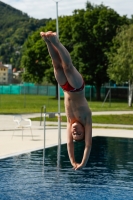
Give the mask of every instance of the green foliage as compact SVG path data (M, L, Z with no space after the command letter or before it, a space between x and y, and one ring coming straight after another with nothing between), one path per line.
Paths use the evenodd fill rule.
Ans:
M54 32L56 31L56 21L54 20L50 20L45 27L42 27L31 35L24 44L23 55L21 62L21 68L25 68L25 72L23 76L24 80L29 82L29 81L37 83L42 83L44 76L47 81L51 83L56 84L56 81L54 76L52 63L45 43L41 37L40 34L41 31L47 32L46 31L50 30ZM72 40L71 35L71 28L70 21L71 17L59 17L59 33L60 39L69 51L71 52L73 48L73 46L71 43Z
M73 57L75 66L77 67L82 74L87 84L91 84L96 85L97 91L97 99L100 99L100 88L102 84L107 82L108 81L107 70L108 66L108 62L107 53L112 45L112 40L116 33L117 28L124 24L130 23L126 17L122 17L117 14L114 10L107 7L102 4L98 6L92 5L88 2L86 9L87 10L76 10L73 16L73 31L72 31L74 43Z
M86 4L86 9L74 10L74 11L72 16L67 16L59 17L59 36L60 40L68 50L71 54L74 65L80 72L85 80L86 84L91 84L96 85L97 91L97 99L100 99L100 89L101 85L108 81L107 69L108 67L108 59L107 55L109 50L112 46L112 39L116 34L116 30L124 24L132 23L132 20L128 20L126 16L120 17L114 10L107 7L102 4L100 5L92 5L89 1ZM1 22L0 25L3 29L4 26L4 32L0 30L0 41L3 41L4 33L6 38L4 42L1 46L1 54L3 59L5 55L6 62L10 61L18 66L21 58L21 63L20 67L24 68L25 72L23 77L25 81L31 81L37 83L41 83L44 78L49 82L56 83L54 76L50 57L48 53L46 45L40 36L40 30L45 32L49 30L56 31L56 20L39 20L31 18L24 13L8 6L6 4L0 3L1 9L9 9L7 10L9 21L5 16L5 23ZM4 43L8 41L8 48L3 48ZM16 49L14 54L14 48ZM23 44L25 40L25 44Z
M108 77L106 72L108 65L108 61L106 53L108 52L110 47L112 44L112 39L114 35L115 37L117 27L125 23L128 23L128 21L125 17L121 17L113 10L108 8L103 5L98 6L94 6L88 3L86 9L78 10L74 11L72 16L59 17L59 36L60 40L70 53L75 67L80 71L84 78L87 84L95 84L99 91L102 84L108 81ZM40 54L42 54L45 56L43 58L46 66L41 68L45 70L44 75L47 76L47 80L55 84L55 80L53 76L51 61L50 57L47 56L48 53L45 47L44 49L45 44L43 44L41 48ZM55 31L56 25L55 20L51 20L45 27L40 29L39 31L46 31L50 30ZM25 53L29 56L28 48L31 48L31 50L39 48L36 45L37 41L38 40L34 41L33 47L26 43L26 47L27 49ZM33 64L32 77L35 76L35 68L37 69L34 64L35 54L32 59L34 63L31 62L31 67ZM28 59L27 61L27 67L25 64L25 68L27 68L27 73L31 74L31 72L28 68ZM39 80L42 82L43 78L40 74ZM29 44L31 42L32 38L29 38L28 40ZM29 75L30 80L32 75ZM37 32L38 36L39 34L38 30ZM36 83L36 77L34 81Z
M133 42L133 26L132 24L130 25L121 27L118 31L117 35L116 36L113 40L113 42L114 46L111 49L110 53L108 54L108 58L110 62L108 70L108 73L110 78L118 83L122 83L128 81L133 81Z
M50 56L49 56L47 48L45 43L41 37L40 34L41 31L47 32L45 31L50 30L55 31L55 20L53 20L48 23L46 27L43 27L35 32L31 35L28 38L24 45L23 50L23 54L21 62L21 67L25 69L25 73L23 75L23 80L27 82L42 83L44 77L46 77L48 82L50 82L55 83L55 79L54 77L52 64Z
M40 20L29 17L27 14L14 8L0 1L0 60L4 63L11 63L13 66L13 68L20 68L20 62L22 54L22 47L25 41L30 34L34 31L35 31L42 26L45 26L46 24L50 19L44 19Z

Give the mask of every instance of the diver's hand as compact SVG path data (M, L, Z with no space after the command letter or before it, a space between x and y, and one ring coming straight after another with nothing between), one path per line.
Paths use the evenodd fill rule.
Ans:
M75 166L73 166L73 169L76 170L80 169L84 166L80 163L75 163Z

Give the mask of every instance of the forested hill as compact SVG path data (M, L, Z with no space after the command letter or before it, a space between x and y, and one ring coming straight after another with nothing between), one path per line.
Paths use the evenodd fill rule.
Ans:
M15 55L16 57L15 52L20 52L20 49L24 43L28 36L32 32L36 30L42 26L45 26L48 21L52 19L41 19L41 20L29 17L27 14L8 5L0 1L0 61L1 59L3 63L9 63L13 62L14 58L16 60Z

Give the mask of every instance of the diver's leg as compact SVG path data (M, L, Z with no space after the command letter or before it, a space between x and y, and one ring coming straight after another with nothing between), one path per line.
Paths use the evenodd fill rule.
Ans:
M75 88L80 88L82 86L83 82L82 76L81 75L73 65L72 62L70 55L66 48L61 44L56 35L56 33L51 32L47 32L46 34L47 38L53 45L56 49L57 50L61 60L62 65L64 72L65 75L67 79L71 86L73 86Z
M45 33L43 32L40 33L40 34L46 43L48 50L50 56L52 60L52 65L53 63L55 77L57 81L60 85L64 85L65 84L67 80L63 70L60 56L57 50L54 46L47 38Z

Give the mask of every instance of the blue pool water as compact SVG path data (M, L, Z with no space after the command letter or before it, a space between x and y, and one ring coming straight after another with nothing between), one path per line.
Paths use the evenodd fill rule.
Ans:
M112 138L100 137L94 137L93 140L93 145L89 161L84 169L75 171L71 167L67 153L66 145L62 145L61 150L61 158L60 169L57 168L57 147L50 148L46 150L45 166L43 166L42 159L43 151L41 150L34 152L18 156L0 160L0 200L70 200L126 200L133 200L133 139ZM75 143L76 154L76 158L79 162L81 160L84 147L84 143Z

